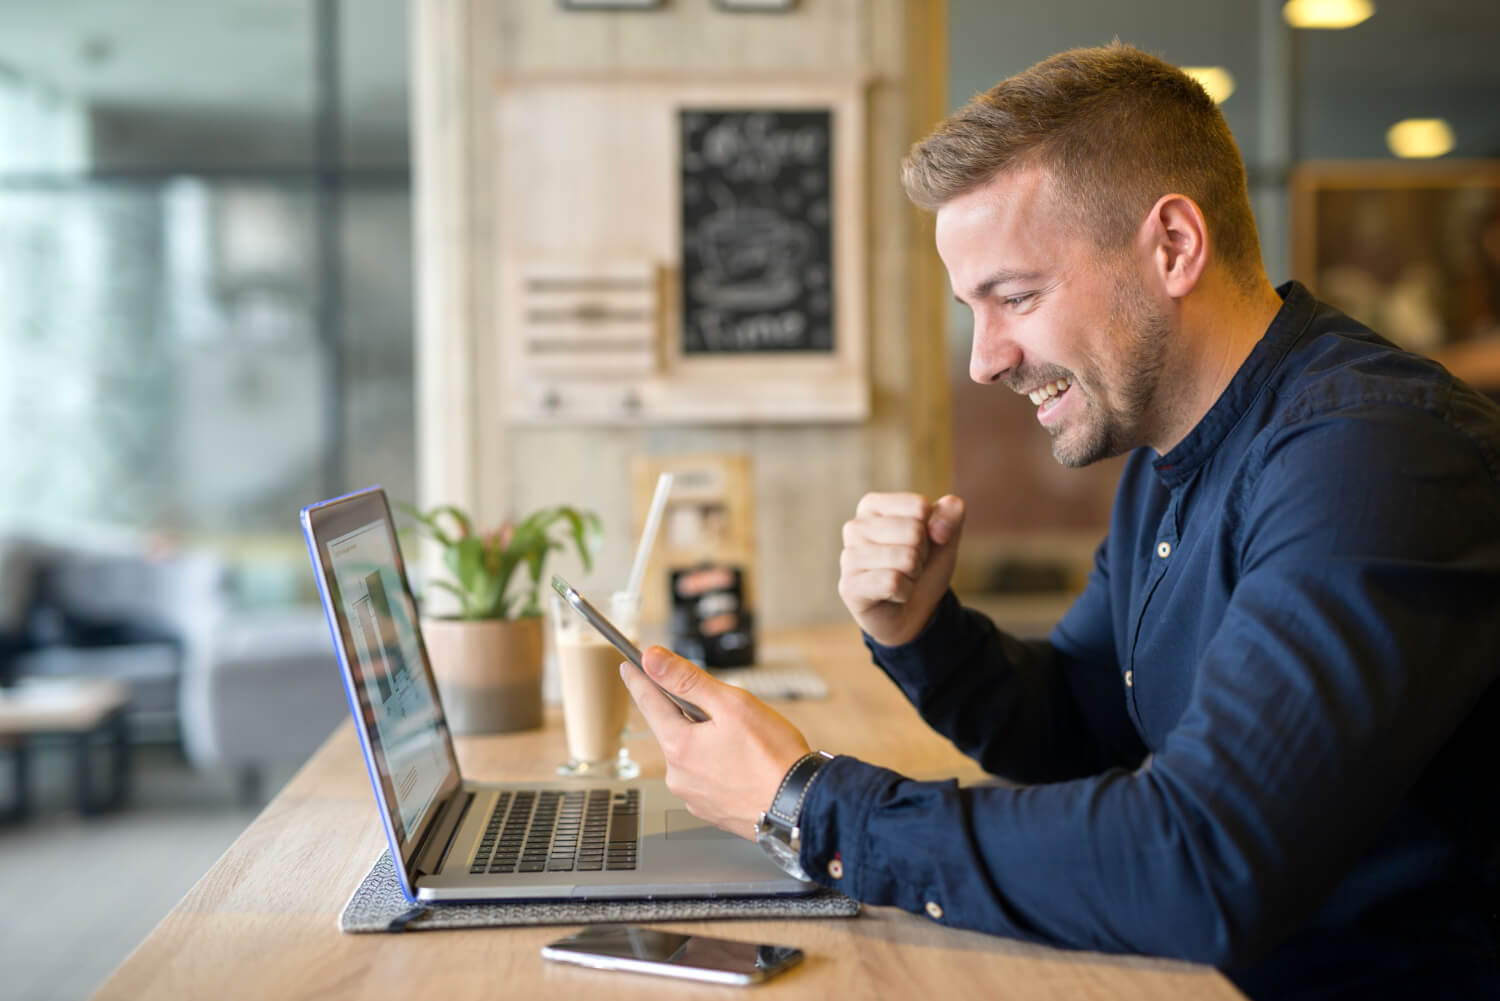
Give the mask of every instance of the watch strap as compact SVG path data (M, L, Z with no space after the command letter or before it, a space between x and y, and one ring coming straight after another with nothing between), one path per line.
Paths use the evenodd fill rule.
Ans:
M767 812L767 817L788 830L795 829L798 825L803 803L816 775L833 756L825 751L809 752L798 760L786 773Z

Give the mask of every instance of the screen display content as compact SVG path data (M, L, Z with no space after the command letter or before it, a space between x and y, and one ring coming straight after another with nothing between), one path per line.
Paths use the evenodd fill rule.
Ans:
M386 789L396 833L404 841L417 826L451 770L439 716L437 698L422 663L414 609L398 569L394 544L387 521L373 522L329 541L327 549L337 588L340 626L352 641L349 646L360 708L372 739L375 764Z

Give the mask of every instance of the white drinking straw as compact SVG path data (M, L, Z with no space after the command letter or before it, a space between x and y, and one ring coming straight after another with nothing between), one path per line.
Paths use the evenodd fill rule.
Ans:
M659 477L631 570L626 590L629 594L638 595L666 502L672 486L673 477L672 473L664 472Z

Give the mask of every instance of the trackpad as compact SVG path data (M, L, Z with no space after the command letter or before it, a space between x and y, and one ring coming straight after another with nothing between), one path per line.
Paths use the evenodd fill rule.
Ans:
M696 840L736 839L737 836L712 825L694 816L685 809L669 809L665 813L667 839Z

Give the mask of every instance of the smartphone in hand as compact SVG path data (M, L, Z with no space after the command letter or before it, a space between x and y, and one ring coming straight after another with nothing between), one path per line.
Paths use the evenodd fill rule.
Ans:
M587 621L670 700L675 704L686 718L693 722L704 722L710 719L709 715L698 706L665 690L644 672L641 652L615 625L563 579L555 574L552 578L552 587L571 607Z
M595 925L543 947L543 958L601 969L647 973L733 985L746 985L761 982L803 960L801 949L683 934L625 925Z

